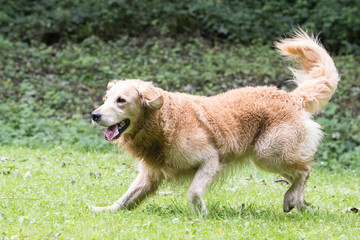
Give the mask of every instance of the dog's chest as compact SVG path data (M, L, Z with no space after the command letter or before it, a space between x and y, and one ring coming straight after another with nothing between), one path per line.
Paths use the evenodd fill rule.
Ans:
M200 165L201 161L197 155L192 152L186 150L181 148L173 148L165 155L166 157L165 161L167 165L175 170L190 169L192 169Z
M216 158L218 155L216 150L209 144L204 142L194 141L193 142L184 144L184 143L180 144L178 143L173 145L170 149L165 155L165 162L167 165L175 170L182 170L195 169L199 167L204 161L208 161L210 159Z

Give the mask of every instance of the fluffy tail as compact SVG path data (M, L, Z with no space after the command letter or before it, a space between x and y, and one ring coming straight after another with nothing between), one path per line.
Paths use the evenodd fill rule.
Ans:
M332 59L318 40L312 36L309 36L303 29L297 30L292 38L281 40L274 45L279 49L281 54L288 57L291 60L295 60L298 64L298 68L290 68L294 75L294 80L298 86L292 93L301 97L305 108L307 111L313 114L319 112L324 105L328 102L336 89L339 79L339 75Z

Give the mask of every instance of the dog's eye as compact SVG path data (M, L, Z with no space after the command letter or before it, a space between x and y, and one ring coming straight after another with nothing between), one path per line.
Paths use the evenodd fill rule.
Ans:
M117 103L125 103L126 101L126 100L120 97L118 98L117 99Z

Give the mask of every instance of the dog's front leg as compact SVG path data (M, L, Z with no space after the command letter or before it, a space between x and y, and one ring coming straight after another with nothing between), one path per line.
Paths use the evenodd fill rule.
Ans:
M136 206L144 200L148 196L155 192L158 188L161 182L162 177L154 173L149 171L148 169L140 168L140 171L134 182L131 185L124 195L120 199L116 201L110 206L103 207L89 206L89 209L93 211L110 211L114 212L120 209L130 209Z
M203 197L207 187L214 181L216 177L223 167L219 162L219 159L216 153L214 156L204 160L204 161L197 171L192 181L188 191L188 197L191 207L192 211L199 210L204 214L208 215L208 211Z

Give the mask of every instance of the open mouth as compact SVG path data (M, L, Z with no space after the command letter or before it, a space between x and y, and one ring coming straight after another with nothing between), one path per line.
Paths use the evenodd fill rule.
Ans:
M128 119L126 119L116 124L109 127L104 131L105 137L105 138L107 141L111 141L120 137L121 133L125 131L130 124L130 120Z

